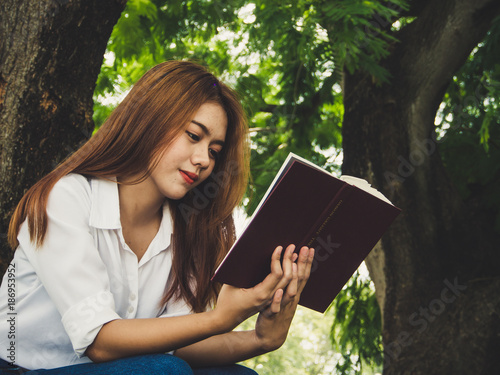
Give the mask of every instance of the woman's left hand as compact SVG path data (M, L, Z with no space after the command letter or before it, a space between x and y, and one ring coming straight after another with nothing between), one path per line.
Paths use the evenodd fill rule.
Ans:
M278 289L275 294L272 303L262 311L260 312L256 322L255 333L258 343L265 352L276 350L285 342L289 329L299 301L301 292L304 288L309 277L314 256L314 249L305 246L300 249L299 255L295 255L291 265L293 272L293 276L292 280L285 289Z

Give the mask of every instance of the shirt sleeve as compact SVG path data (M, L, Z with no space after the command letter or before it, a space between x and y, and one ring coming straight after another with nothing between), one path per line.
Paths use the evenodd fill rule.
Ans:
M81 357L95 338L103 324L121 317L115 311L114 298L110 291L109 278L105 266L96 247L89 223L91 204L91 193L90 186L86 178L80 175L69 175L58 181L50 193L47 206L48 222L46 237L41 247L36 247L30 240L26 221L21 227L18 238L20 246L28 258L42 284L61 315L63 325L71 341L76 354Z
M168 301L167 306L164 312L159 316L160 318L173 317L179 316L188 315L193 313L191 309L188 305L184 300L185 299L180 299L178 300L174 299L170 301Z

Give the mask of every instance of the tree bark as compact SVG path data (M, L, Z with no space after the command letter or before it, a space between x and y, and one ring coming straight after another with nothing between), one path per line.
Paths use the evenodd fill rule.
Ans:
M2 0L0 4L0 148L0 233L2 237L0 243L0 271L2 275L13 253L5 240L11 213L26 190L89 137L94 127L92 118L93 108L92 95L111 31L125 6L127 0Z
M426 2L414 22L399 31L398 42L391 46L391 55L381 64L393 75L389 84L379 84L364 73L345 74L345 112L343 126L344 173L363 176L402 209L402 213L367 261L383 312L384 374L492 374L500 368L500 360L497 355L500 351L500 254L497 250L500 238L482 212L461 199L448 177L439 155L439 142L434 135L434 121L444 93L454 74L486 34L494 17L500 13L500 3L495 0L444 0Z

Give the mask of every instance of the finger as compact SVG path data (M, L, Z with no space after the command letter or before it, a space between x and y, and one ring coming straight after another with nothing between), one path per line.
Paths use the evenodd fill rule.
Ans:
M314 260L315 250L314 248L310 248L309 250L307 262L306 271L305 277L308 279L310 277L312 266Z
M270 311L274 314L276 314L280 312L282 298L283 296L283 289L278 289L275 294L272 302L269 308Z
M286 249L283 259L282 266L283 274L281 280L276 287L285 289L292 279L293 275L293 269L292 265L294 264L293 259L294 252L295 248L295 245L291 244Z
M310 276L312 264L314 259L314 249L312 248L303 247L299 253L298 266L298 292L301 293Z
M298 260L297 262L298 264L298 276L301 281L306 275L307 268L308 264L309 256L310 249L308 247L304 246L300 249Z
M283 251L283 247L281 246L277 246L279 247L276 247L272 255L271 262L271 273L277 274L281 276L282 271L281 262L281 255Z
M282 304L284 305L288 303L292 300L294 299L298 292L298 266L295 262L292 265L293 272L293 276L291 281L287 286L285 295L283 299L283 303Z
M281 255L283 250L283 246L277 246L274 251L271 258L271 265L270 269L271 271L264 281L267 281L271 283L273 288L275 288L277 284L281 279L283 274L281 263Z
M270 303L263 310L262 308L261 314L265 316L266 318L270 318L274 315L278 314L281 310L281 304L283 297L284 292L283 289L278 289L274 294L274 295Z
M263 300L267 300L271 301L272 297L278 288L283 275L283 271L281 265L281 254L283 250L283 246L277 246L274 251L271 258L271 271L262 282L255 286L255 290L259 292Z
M291 279L293 270L292 268L292 264L294 263L293 259L295 254L294 252L295 248L295 245L291 244L286 248L285 254L283 258L282 269L283 267L284 277Z

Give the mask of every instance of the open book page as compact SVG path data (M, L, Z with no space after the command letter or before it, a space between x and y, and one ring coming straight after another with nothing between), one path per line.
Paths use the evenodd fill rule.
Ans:
M347 175L342 175L339 179L359 188L360 189L365 191L390 204L392 204L383 194L376 189L372 187L371 186L366 180L359 178Z

